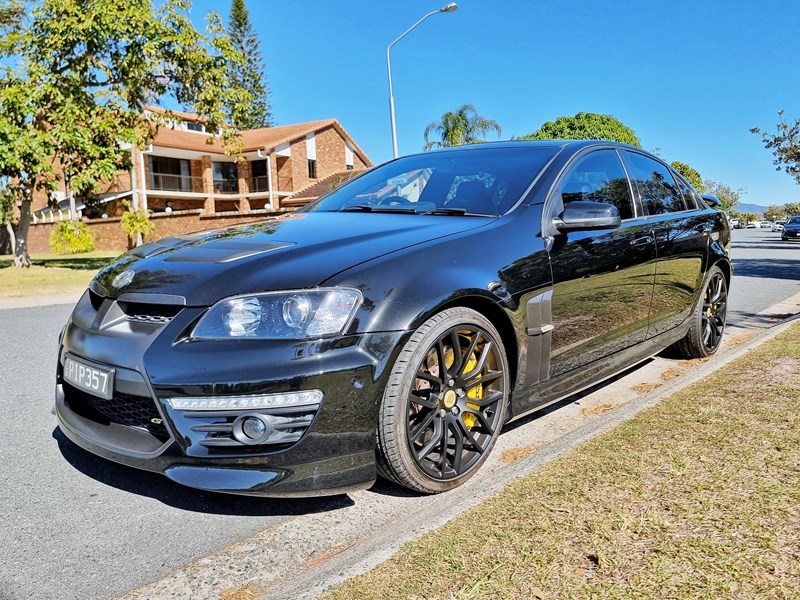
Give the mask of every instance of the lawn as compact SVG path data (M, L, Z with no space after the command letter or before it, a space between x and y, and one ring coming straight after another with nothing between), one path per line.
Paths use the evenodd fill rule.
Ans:
M0 256L0 298L26 297L57 294L78 293L85 289L94 274L119 253L103 251L96 251L77 255L35 254L31 256L33 266L23 269L14 268L12 256Z
M330 592L326 598L728 598L797 598L800 580L800 324L701 382L686 389L521 480L439 529L404 547L392 560Z

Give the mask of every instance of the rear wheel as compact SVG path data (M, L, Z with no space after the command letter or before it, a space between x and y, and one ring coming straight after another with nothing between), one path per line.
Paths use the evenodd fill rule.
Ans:
M505 421L509 382L509 372L501 339L493 324L476 311L461 307L446 310L429 319L414 333L401 352L393 368L383 399L379 418L377 455L379 471L386 477L408 488L425 493L437 493L457 487L473 475L488 456Z
M706 280L703 295L692 317L692 323L689 330L684 338L675 344L675 349L685 358L702 358L714 354L720 346L726 321L728 293L726 280L720 268L715 266L711 270Z

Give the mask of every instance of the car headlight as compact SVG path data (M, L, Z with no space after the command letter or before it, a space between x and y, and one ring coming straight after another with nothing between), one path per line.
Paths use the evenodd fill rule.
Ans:
M233 297L219 301L208 310L194 328L190 337L198 339L300 339L322 337L341 334L350 324L362 301L362 293L358 290L347 288L329 288L323 289L273 292Z

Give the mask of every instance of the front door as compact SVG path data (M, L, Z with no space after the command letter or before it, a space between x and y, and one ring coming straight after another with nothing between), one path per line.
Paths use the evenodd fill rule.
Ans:
M654 285L656 246L652 228L645 218L637 214L629 182L619 156L614 149L602 149L583 155L566 171L548 205L545 218L555 218L567 203L578 200L611 203L618 207L622 221L620 228L592 231L559 233L554 236L550 256L553 279L552 310L553 324L550 366L550 379L561 376L643 341L646 335Z

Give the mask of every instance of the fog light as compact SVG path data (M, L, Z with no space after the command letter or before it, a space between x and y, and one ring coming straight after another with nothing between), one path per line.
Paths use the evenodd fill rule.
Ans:
M243 444L250 445L263 444L272 436L274 430L267 418L263 415L253 413L250 413L239 416L233 423L232 432L235 439Z

